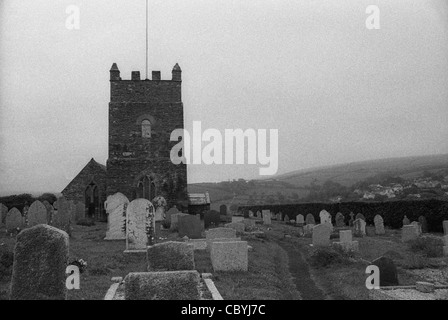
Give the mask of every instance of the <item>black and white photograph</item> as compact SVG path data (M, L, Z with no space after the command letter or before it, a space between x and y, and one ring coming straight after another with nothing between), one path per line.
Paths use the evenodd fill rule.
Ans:
M448 300L448 0L0 0L0 300L151 300L155 309L165 299L173 303L159 308L169 316L274 318L274 301L315 300ZM284 310L298 310L285 301Z

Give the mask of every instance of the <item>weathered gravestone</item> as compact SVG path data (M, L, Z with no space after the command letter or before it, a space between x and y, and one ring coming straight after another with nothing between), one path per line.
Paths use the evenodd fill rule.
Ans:
M325 224L321 224L314 226L313 231L312 238L313 246L328 246L330 245L330 241L331 229L328 223L323 223Z
M5 224L6 216L8 212L8 209L4 204L0 203L0 225Z
M281 213L277 213L276 216L276 220L278 221L282 221L282 214Z
M182 242L178 242L168 241L148 247L147 254L148 271L166 271L189 270L195 270L194 253L194 245Z
M354 235L357 237L362 237L366 235L366 224L365 220L359 218L355 220L353 225L354 231Z
M314 216L310 213L306 215L306 222L307 226L309 224L315 225L316 224L315 221Z
M180 217L188 215L189 214L179 212L171 215L171 221L170 230L175 231L179 230L178 229L178 227L179 217Z
M286 214L284 217L284 222L290 222L290 219L288 215Z
M201 296L199 288L200 284L200 274L195 270L188 270L186 271L147 272L134 273L130 273L124 278L125 288L125 300L200 300Z
M45 200L42 202L45 207L46 207L47 213L47 223L48 225L52 225L52 221L54 210L53 206L46 200Z
M249 218L253 218L254 216L254 215L253 211L249 210L249 215L248 213Z
M40 224L47 224L47 210L43 203L42 204L39 200L35 200L31 205L28 211L28 226L32 227L33 226Z
M5 223L6 225L6 229L8 233L18 232L24 229L25 225L24 218L21 213L17 208L13 207L7 214Z
M345 227L346 226L345 224L345 220L344 222L345 218L344 215L340 212L339 211L336 215L335 219L336 223L336 227L341 228L341 227Z
M206 211L204 215L204 226L206 229L211 228L218 227L220 223L220 213L214 210L208 210L210 211Z
M122 240L126 239L126 213L129 202L127 197L121 193L116 193L113 195L109 195L106 200L104 205L106 212L108 215L108 223L105 240Z
M197 239L201 238L202 234L202 226L201 222L200 217L199 215L188 215L190 214L182 216L179 217L178 226L178 234L181 238L185 236L191 239Z
M166 221L168 221L171 225L171 216L174 214L180 213L176 206L173 206L173 207L169 209L166 213Z
M212 263L213 268L215 272L222 271L248 271L248 247L246 241L227 241L225 242L212 242L211 245L210 255Z
M362 213L358 213L355 218L356 221L356 219L360 219L364 220L365 223L366 221L365 217Z
M422 233L422 228L419 222L414 221L409 225L413 225L418 230L418 234L421 235Z
M448 220L444 220L443 223L443 227L444 235L448 235Z
M228 214L227 207L225 204L222 204L220 207L220 215L226 215Z
M66 231L70 236L70 206L68 202L64 197L61 197L55 202L57 207L58 208L56 212L54 212L52 221L52 225L57 228Z
M221 228L217 228L211 229L206 231L205 234L207 240L213 239L232 238L236 238L236 230L232 228L227 228L219 227Z
M239 222L237 223L231 223L225 224L226 229L227 228L231 228L240 233L244 232L245 230L245 224L243 222ZM253 220L248 220L251 221Z
M383 218L379 215L378 214L374 216L375 234L378 235L384 235L385 233L384 222Z
M348 252L358 252L359 250L359 246L358 241L352 241L352 231L350 230L343 230L339 231L339 242L335 242L334 244L337 248L338 245L343 251Z
M331 219L331 214L325 210L321 210L323 211L320 211L319 216L320 220L320 224L323 224L328 223L332 224Z
M408 225L410 224L410 220L408 219L406 215L405 215L402 222L403 224L403 226Z
M234 223L238 223L243 221L244 219L244 217L242 216L232 216L231 218L231 222Z
M271 223L271 215L270 210L263 210L262 212L263 220L263 224L268 225L272 224Z
M409 224L410 225L404 225L402 228L402 241L404 242L412 240L417 239L419 235L419 230L418 226L413 225Z
M165 219L165 215L167 204L167 202L164 197L160 196L156 196L152 201L153 207L154 205L155 213L154 218L155 222L159 222Z
M379 278L380 286L399 286L397 269L392 259L385 257L380 257L372 262L372 265L378 266L379 270Z
M428 231L428 227L426 218L423 216L419 216L418 221L420 223L422 231L422 233L427 233Z
M260 219L262 218L262 213L259 211L257 211L256 216L259 220Z
M303 226L305 222L304 216L302 214L298 214L296 217L296 223L301 226Z
M67 233L63 231L47 225L38 225L22 231L18 236L14 251L14 258L10 299L13 300L64 300L66 297L66 272L67 262L69 255L69 241Z
M151 202L146 199L136 199L129 203L126 210L126 248L125 253L130 252L146 252L147 246L154 244L154 230L155 224L154 217L155 211Z

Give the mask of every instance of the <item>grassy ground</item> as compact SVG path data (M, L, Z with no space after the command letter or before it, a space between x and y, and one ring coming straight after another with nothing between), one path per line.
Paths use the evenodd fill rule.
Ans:
M311 238L300 237L296 227L282 223L273 222L272 226L258 225L263 234L248 234L240 236L253 248L249 252L249 269L248 273L234 272L229 273L221 272L213 273L209 254L205 251L195 251L195 261L197 270L201 273L208 272L213 274L215 284L224 299L276 300L323 299L350 299L359 300L368 299L368 291L365 286L366 275L365 270L369 262L383 255L392 258L398 267L400 284L405 285L421 280L437 281L443 285L444 276L448 275L447 258L437 257L439 248L432 248L439 245L440 235L435 237L434 243L426 241L422 244L432 243L429 249L419 242L412 246L401 243L399 231L388 230L385 236L355 238L359 243L360 253L350 257L343 257L338 261L332 261L324 266L311 264L316 248L311 247ZM69 291L67 298L77 300L103 299L111 283L111 278L116 276L125 277L129 272L146 271L145 254L124 254L125 241L104 241L106 223L97 223L93 226L74 226L70 243L70 261L82 259L88 262L87 270L81 275L81 289ZM7 299L12 268L12 253L16 238L6 236L4 230L0 228L0 299ZM172 240L179 240L176 233L161 231L161 241Z

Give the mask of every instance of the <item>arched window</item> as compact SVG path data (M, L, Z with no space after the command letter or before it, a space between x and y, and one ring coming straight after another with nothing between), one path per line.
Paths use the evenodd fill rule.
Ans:
M156 187L154 182L152 180L150 186L150 191L149 200L151 201L155 198L156 194Z
M142 137L145 138L151 138L151 122L148 120L146 119L141 122L142 133Z

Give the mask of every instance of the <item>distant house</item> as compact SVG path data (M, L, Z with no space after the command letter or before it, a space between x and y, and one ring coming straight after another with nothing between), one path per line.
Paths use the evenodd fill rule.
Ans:
M189 193L188 196L188 213L193 215L200 214L202 220L204 218L204 214L205 212L210 210L210 202L211 204L209 193L208 191L204 193Z

